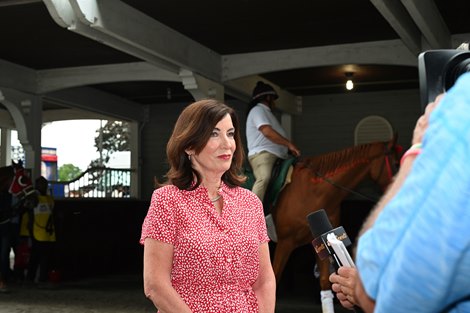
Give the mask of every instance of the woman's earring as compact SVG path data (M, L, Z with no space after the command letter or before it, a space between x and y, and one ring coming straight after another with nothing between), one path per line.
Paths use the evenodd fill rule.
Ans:
M188 154L188 160L191 161L191 154Z

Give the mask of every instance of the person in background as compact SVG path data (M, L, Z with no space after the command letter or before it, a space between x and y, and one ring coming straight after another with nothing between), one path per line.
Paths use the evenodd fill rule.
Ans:
M20 236L25 236L25 227L32 240L31 252L27 272L26 279L31 282L35 282L39 266L39 275L37 280L40 285L47 283L49 270L51 269L51 262L56 239L54 220L54 198L48 194L48 180L42 176L35 180L35 185L38 195L38 203L33 209L28 211L23 217L21 223Z
M275 305L275 280L270 258L262 205L257 196L247 189L240 187L245 178L240 175L244 157L239 130L239 121L233 109L215 100L201 100L186 107L179 116L167 145L167 155L170 168L167 174L168 181L153 193L150 206L142 227L140 243L144 245L144 293L161 312L194 313L212 313L251 312L273 313Z
M19 233L19 216L28 208L33 208L36 204L37 198L28 171L24 169L21 159L18 163L12 162L12 179L6 179L1 182L4 189L0 194L0 292L5 293L10 292L6 284L10 282L15 282L17 278L11 268L10 255L12 248L16 259L17 253L17 248Z
M266 191L270 181L273 167L277 159L287 159L289 151L295 157L300 156L300 150L288 139L286 133L272 111L275 107L275 102L278 97L278 95L271 85L259 81L253 91L252 97L251 108L248 114L246 124L246 131L248 150L248 158L254 174L255 180L252 190L259 198L263 202ZM273 222L270 213L266 219L269 236L273 241L277 241Z
M10 252L11 230L12 197L8 191L0 192L0 293L5 293L9 292L9 288L7 286L7 281L10 275L11 270L10 267Z
M343 306L351 308L353 304L359 305L367 312L470 312L470 239L468 228L470 221L470 163L468 159L470 152L470 72L460 76L455 85L443 96L438 97L434 103L428 105L424 115L418 120L413 136L412 147L403 155L401 167L392 185L363 225L359 239L357 253L357 270L340 268L337 274L331 274L330 280Z

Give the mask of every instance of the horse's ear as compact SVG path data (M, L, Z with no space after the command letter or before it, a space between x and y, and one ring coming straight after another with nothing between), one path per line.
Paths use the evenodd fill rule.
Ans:
M16 164L13 160L11 161L12 165L12 167L19 169L17 168L23 168L23 162L20 158Z

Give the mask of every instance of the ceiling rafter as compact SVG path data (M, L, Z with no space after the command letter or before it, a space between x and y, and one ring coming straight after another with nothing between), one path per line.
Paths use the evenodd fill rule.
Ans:
M393 0L371 0L372 3L392 27L399 36L403 42L414 55L417 55L421 50L421 33L420 31L407 11L399 1Z
M401 0L401 1L419 28L429 46L430 49L447 49L451 48L451 37L450 32L436 6L434 1L421 1Z

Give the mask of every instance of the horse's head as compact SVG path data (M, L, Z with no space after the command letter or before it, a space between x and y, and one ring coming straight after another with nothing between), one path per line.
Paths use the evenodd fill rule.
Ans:
M399 161L403 151L403 148L399 145L397 143L398 136L395 134L393 138L389 141L382 144L382 148L381 157L376 159L375 164L371 169L371 177L384 189L391 183L393 176L397 173L399 165Z
M31 178L28 172L23 167L21 162L16 163L12 162L13 173L13 177L8 191L14 196L16 197L19 202L22 202L22 205L28 208L34 206L37 198L37 194L33 186Z

